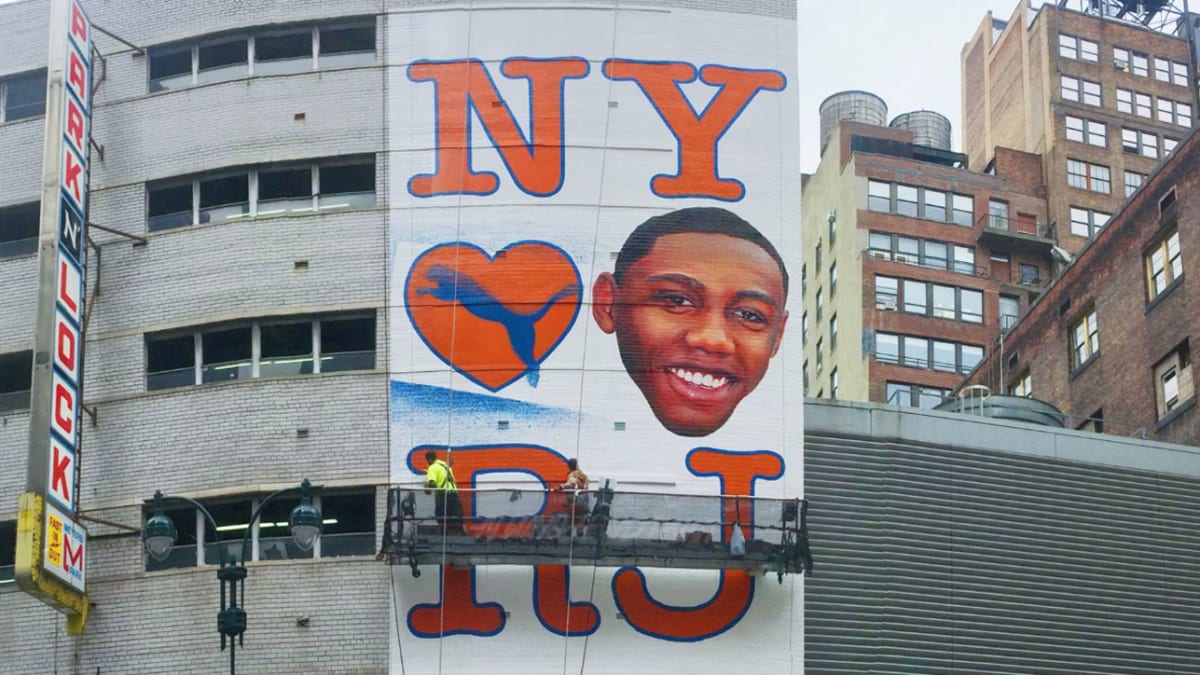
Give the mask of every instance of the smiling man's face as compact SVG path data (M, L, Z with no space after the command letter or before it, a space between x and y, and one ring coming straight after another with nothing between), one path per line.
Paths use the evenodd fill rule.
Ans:
M628 267L619 286L612 274L601 274L594 287L593 316L604 332L615 333L624 366L647 400L656 417L669 431L682 436L705 436L722 427L742 399L757 387L779 346L787 318L782 273L775 259L755 243L725 234L683 233L662 236L645 256Z

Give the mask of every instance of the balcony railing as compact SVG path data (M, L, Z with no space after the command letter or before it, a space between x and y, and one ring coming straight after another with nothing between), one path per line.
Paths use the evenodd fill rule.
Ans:
M812 559L808 543L805 500L734 496L705 496L615 491L607 488L589 491L533 490L458 490L465 514L461 530L436 518L434 497L419 489L391 488L388 497L388 517L379 558L392 565L407 564L419 576L418 565L557 564L705 569L738 569L755 572L800 573L811 571ZM741 536L734 534L734 525L740 526Z
M1011 219L1006 215L986 213L977 219L978 231L977 240L992 251L1003 252L1022 252L1048 255L1053 242L1053 234L1049 226L1040 224L1028 219Z

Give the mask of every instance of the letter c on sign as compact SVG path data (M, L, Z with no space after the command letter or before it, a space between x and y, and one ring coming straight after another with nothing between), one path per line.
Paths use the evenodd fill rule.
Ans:
M74 433L75 403L74 394L63 382L56 382L54 388L54 413L56 426L67 435L69 439L74 439Z

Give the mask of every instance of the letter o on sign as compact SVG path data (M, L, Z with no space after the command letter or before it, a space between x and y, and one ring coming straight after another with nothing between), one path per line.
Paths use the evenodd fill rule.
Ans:
M57 322L55 334L55 360L57 365L74 380L78 381L77 368L77 354L78 336L72 327L60 317Z

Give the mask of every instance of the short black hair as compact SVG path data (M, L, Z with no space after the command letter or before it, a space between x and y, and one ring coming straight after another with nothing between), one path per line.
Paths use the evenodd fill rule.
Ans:
M613 274L619 285L630 267L648 254L660 238L668 235L689 233L720 234L745 240L759 246L776 261L782 276L782 283L785 297L788 291L789 277L784 261L772 243L748 222L726 209L715 207L690 207L651 217L634 229L626 240L618 254Z
M424 456L427 461L430 462L437 460L437 455L436 451L428 450Z
M573 471L577 469L578 465L577 459L572 458L567 461L568 468Z

